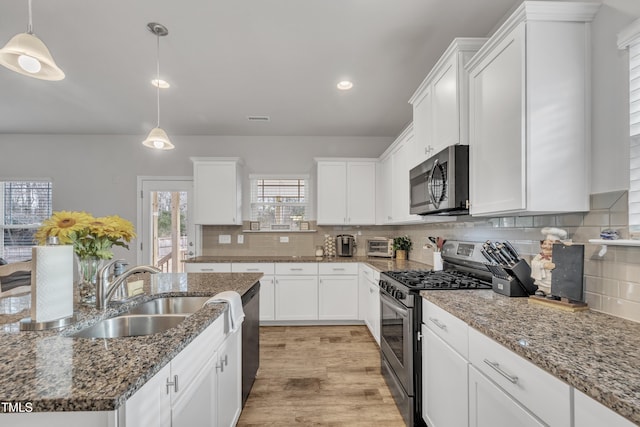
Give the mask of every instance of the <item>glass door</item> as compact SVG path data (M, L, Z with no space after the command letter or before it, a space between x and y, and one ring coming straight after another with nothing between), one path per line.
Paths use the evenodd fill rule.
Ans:
M147 177L139 179L141 201L140 206L138 237L140 243L139 252L139 261L143 264L153 265L165 272L175 273L184 271L184 259L195 256L195 227L191 224L189 210L193 186L191 178L160 178Z

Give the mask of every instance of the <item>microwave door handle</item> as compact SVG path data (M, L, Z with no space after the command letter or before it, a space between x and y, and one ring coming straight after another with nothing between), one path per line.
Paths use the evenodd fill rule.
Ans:
M439 206L440 202L438 201L433 193L432 188L432 184L436 169L438 167L439 163L439 159L435 159L427 181L427 188L429 199L436 209L440 207Z

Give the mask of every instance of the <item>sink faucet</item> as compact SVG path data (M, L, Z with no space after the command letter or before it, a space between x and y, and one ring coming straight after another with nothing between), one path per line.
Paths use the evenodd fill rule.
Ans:
M127 261L121 259L113 260L108 263L99 270L96 285L96 309L104 309L113 296L117 289L126 282L127 278L134 274L149 272L148 273L154 274L162 271L155 267L147 265L135 266L126 270L120 275L114 278L113 282L109 283L109 276L111 267L118 263L124 263Z

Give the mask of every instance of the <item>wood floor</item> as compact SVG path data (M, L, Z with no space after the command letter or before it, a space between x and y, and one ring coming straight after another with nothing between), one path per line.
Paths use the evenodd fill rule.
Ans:
M239 420L237 426L365 426L404 427L404 423L380 371L379 348L365 326L293 326L289 327L260 327L260 368L255 382Z

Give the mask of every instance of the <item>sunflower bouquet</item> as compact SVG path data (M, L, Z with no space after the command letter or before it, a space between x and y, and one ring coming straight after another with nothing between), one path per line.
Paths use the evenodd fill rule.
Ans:
M128 247L127 243L136 236L132 222L115 215L96 218L86 212L70 211L59 211L43 222L42 226L37 231L35 237L39 244L44 244L48 237L58 237L60 244L72 244L76 255L82 260L91 258L106 259L113 258L112 246Z

